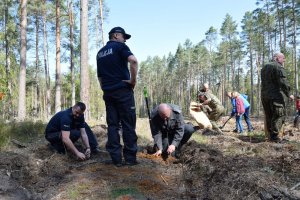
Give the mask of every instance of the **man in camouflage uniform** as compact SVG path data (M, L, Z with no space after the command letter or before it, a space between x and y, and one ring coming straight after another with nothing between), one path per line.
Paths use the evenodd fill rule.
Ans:
M198 93L198 97L200 92L204 93L207 97L208 98L210 98L210 95L212 95L214 99L215 96L209 88L209 87L208 83L204 83L201 90ZM209 113L213 110L207 105L203 105L202 104L201 109L208 117L208 113ZM200 99L200 103L203 103L203 101L201 102L200 98L199 101Z
M158 149L154 155L157 156L166 156L169 154L178 158L180 154L180 150L183 145L189 140L192 135L198 128L189 123L185 123L182 115L181 110L177 105L163 103L152 110L151 114L151 130L154 141Z
M203 111L206 112L206 113L208 117L211 122L212 126L213 129L220 133L222 133L222 132L219 127L218 128L217 122L220 118L225 112L225 109L218 98L210 92L199 92L198 96L201 104L200 106ZM208 107L207 106L211 109L210 110L204 109Z
M266 134L270 141L276 142L280 142L279 133L283 126L285 118L286 112L286 105L287 97L294 100L294 96L290 94L290 87L284 70L283 65L285 61L285 56L281 53L276 53L273 58L272 62L266 64L261 70L261 86L262 84L261 90L262 104L264 109L265 115L265 122Z

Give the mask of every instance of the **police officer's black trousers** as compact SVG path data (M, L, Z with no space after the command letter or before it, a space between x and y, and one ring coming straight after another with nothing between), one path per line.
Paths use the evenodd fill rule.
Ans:
M119 132L120 124L121 122L122 131L123 143L124 141L123 155L126 162L130 162L132 163L136 162L137 144L137 136L135 131L136 125L136 117L135 104L133 90L129 88L123 88L111 91L105 91L103 97L106 107L106 118L108 126L108 139L106 144L106 148L110 155L114 164L122 163L122 146L120 143L120 136Z
M180 151L182 146L189 140L192 135L196 130L194 128L192 124L185 124L184 127L184 134L182 139L180 143L176 149L178 151ZM168 148L170 144L171 146L174 136L174 134L167 134L165 138L164 136L162 139L163 147L163 153L167 153L166 152Z
M57 150L60 153L65 153L65 148L63 142L62 143L61 131L57 132L46 133L45 138L49 141L53 148ZM89 144L91 149L92 150L98 147L98 143L95 136L92 131L90 127L85 123L84 127L89 140ZM81 136L80 130L78 129L74 129L70 130L70 139L73 143L77 141Z

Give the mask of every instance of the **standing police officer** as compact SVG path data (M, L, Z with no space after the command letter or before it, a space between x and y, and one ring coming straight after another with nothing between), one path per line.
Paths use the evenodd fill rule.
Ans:
M106 118L108 126L108 139L106 145L106 149L110 154L113 164L118 167L122 166L122 146L120 143L119 127L121 122L123 140L124 144L123 155L125 160L125 164L129 165L133 165L137 164L136 158L137 148L137 136L135 131L136 125L136 110L133 90L135 86L138 67L138 63L136 58L125 43L132 35L127 34L123 28L119 27L114 27L109 33L109 40L105 46L99 50L96 58L97 60L97 73L99 82L104 93L103 97L106 107ZM130 64L130 72L128 69L128 61Z
M261 83L262 87L261 88L262 104L264 109L265 115L265 125L268 137L270 141L276 142L280 142L280 138L278 136L281 129L284 123L286 112L286 101L287 97L294 100L294 96L290 94L290 87L284 70L283 65L285 61L285 56L281 53L276 53L273 58L272 62L266 64L261 70Z
M162 154L166 155L169 154L173 155L178 158L179 156L181 147L189 140L192 135L197 129L191 124L185 124L180 108L176 105L163 103L152 110L151 114L151 125L152 130L151 130L154 141L158 149L154 155L159 156Z

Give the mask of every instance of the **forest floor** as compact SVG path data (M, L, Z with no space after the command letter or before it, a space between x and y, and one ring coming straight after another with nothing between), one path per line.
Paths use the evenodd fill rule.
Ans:
M181 158L177 160L171 157L165 160L159 157L154 157L145 150L152 145L147 119L139 119L137 123L137 131L144 132L139 138L138 165L118 167L104 163L110 156L105 152L93 156L87 161L79 161L70 154L63 155L52 152L48 147L42 135L30 142L18 141L12 138L10 146L0 152L0 199L8 200L45 199L65 200L74 199L122 199L126 200L135 199L300 199L300 131L292 126L292 119L285 129L285 137L288 141L281 143L274 143L266 142L263 136L263 121L252 119L255 131L251 133L246 133L242 135L232 132L234 125L233 118L223 129L223 135L210 134L201 130L194 133L192 139L184 146ZM92 128L100 142L100 147L104 149L106 134L105 125L99 125Z

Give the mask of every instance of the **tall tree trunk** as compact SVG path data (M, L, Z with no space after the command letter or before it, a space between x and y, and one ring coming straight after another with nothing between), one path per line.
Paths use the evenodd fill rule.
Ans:
M297 51L297 20L296 13L295 15L296 9L295 0L292 0L292 13L293 31L293 52L294 50L293 57L293 65L295 66L294 71L295 69L295 88L296 96L298 95L299 85L298 83L299 79L298 74Z
M237 78L236 79L237 79L236 83L237 81L236 86L235 88L237 88L237 91L241 91L242 85L241 87L240 81L241 71L240 64L240 60L238 60L237 66L238 64L237 69L238 69L237 72ZM235 80L235 77L234 78L233 80Z
M277 14L278 20L277 18L279 33L279 46L281 50L282 48L282 30L281 26L282 28L281 23L281 12L279 7L279 3L280 2L276 1L276 8Z
M26 56L27 40L26 36L27 32L26 33L27 23L27 8L26 10L27 4L27 0L21 0L21 42L20 61L20 65L19 84L19 94L18 113L18 119L19 121L23 121L25 119L26 115Z
M7 107L6 114L8 118L11 118L13 116L12 113L12 105L13 107L12 100L12 80L10 72L11 69L10 54L9 42L7 29L8 23L8 6L9 5L5 4L5 25L4 23L5 29L5 36L4 34L5 40L5 58L6 56L5 62L6 76L7 96ZM5 3L7 3L6 0ZM5 114L5 111L4 112Z
M46 106L46 119L49 119L51 114L51 110L50 93L50 77L49 73L48 56L47 34L46 23L46 9L45 4L46 6L46 0L43 0L44 7L43 8L43 43L44 61L45 78L46 84L46 96L45 100Z
M69 14L70 32L70 62L71 80L71 89L72 105L76 104L75 103L75 85L74 68L74 36L73 32L74 26L73 9L73 4L72 0L71 1L69 4Z
M235 65L233 55L232 44L232 40L230 36L229 38L229 46L230 58L231 72L232 78L231 76L232 80L232 88L237 88L236 82L235 79Z
M260 84L261 76L260 78L261 74L260 76L261 68L261 55L259 55L259 52L257 52L256 59L257 73L258 77L257 92L257 117L261 116L260 115L260 113L261 97L260 99L261 95L261 82Z
M99 0L100 8L100 24L102 39L102 46L104 46L105 45L104 36L103 21L104 21L103 18L103 0Z
M282 26L283 30L283 45L284 51L286 50L287 36L287 29L285 19L285 15L284 0L282 3L282 10L281 8L282 16L282 22L283 28Z
M61 109L61 75L60 56L60 0L56 0L56 74L55 93L55 111L56 113L60 111Z
M40 91L38 78L39 70L39 36L39 22L38 15L37 13L36 20L36 61L35 78L35 93L36 91L34 103L35 113L35 117L40 117L40 106L41 108L40 99Z
M250 105L252 105L251 108L251 113L254 113L254 80L253 82L254 76L253 63L253 59L252 40L251 36L249 36L249 45L250 61L250 72L251 90L250 101Z
M268 59L269 61L272 57L273 53L271 50L271 33L272 31L270 27L270 15L269 2L266 2L267 10L266 8L267 20L267 43L268 53L269 51L268 55Z
M225 58L224 58L225 60L223 68L223 75L225 76L221 76L221 80L223 77L223 88L222 90L223 94L226 90L227 88L228 90L227 83L227 54L225 51ZM222 102L225 102L225 95L222 100Z
M81 48L81 54L80 59L81 57L80 64L80 97L81 101L85 103L86 105L86 119L90 119L90 115L89 108L90 110L89 101L89 90L90 84L89 73L88 52L88 0L81 0L81 9L80 24L80 28Z
M100 37L99 34L100 36L99 32L100 28L100 24L98 22L98 17L99 16L95 17L95 22L96 36L96 48L99 49L100 49L101 45ZM95 8L95 12L97 12L96 7Z

